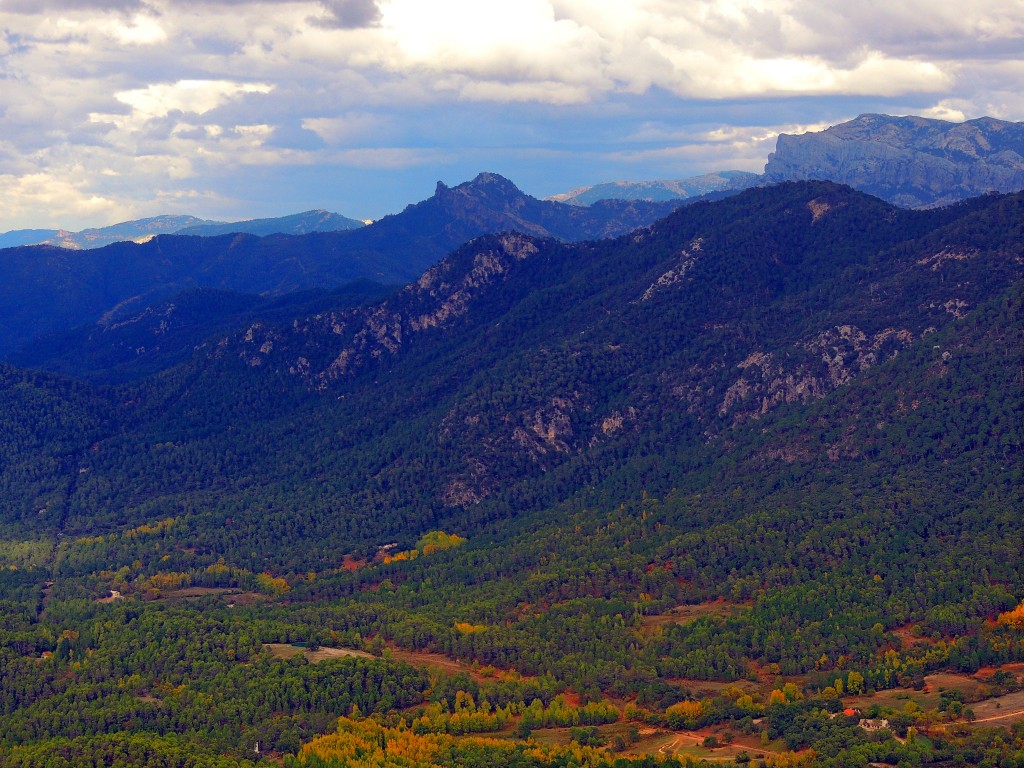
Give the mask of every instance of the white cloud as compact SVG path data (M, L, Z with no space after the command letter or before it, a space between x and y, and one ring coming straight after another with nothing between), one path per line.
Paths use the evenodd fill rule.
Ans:
M658 125L647 125L635 136L647 142L657 139L663 145L655 148L623 151L610 153L607 159L623 166L640 166L659 164L666 168L661 177L680 177L718 170L743 170L761 173L768 155L773 150L779 133L796 134L825 130L829 123L768 125L767 126L724 126L692 130L674 131Z
M156 44L167 39L167 34L160 25L157 20L152 17L139 14L133 20L131 24L127 25L122 24L114 29L114 34L122 44L146 45Z
M960 119L988 114L1010 120L1024 117L1024 4L1017 0L863 0L838 4L807 0L134 0L4 0L0 5L0 170L9 184L0 227L28 224L33 215L49 218L65 199L68 215L136 210L151 206L228 200L247 174L281 174L280 190L299 186L286 169L338 169L339 180L352 168L394 172L435 164L483 163L497 151L550 177L555 162L582 156L612 172L655 168L659 157L679 174L764 161L779 129L878 110ZM44 202L43 182L55 183L54 200Z
M440 90L449 89L457 93L462 98L473 101L518 102L537 102L554 105L584 104L590 100L590 94L585 87L557 81L506 82L459 76L450 76L437 80L436 87Z
M304 118L301 123L302 127L317 134L324 141L330 145L346 144L355 141L377 138L383 133L390 129L381 118L371 113L350 113L335 117L312 117Z
M149 85L145 88L119 92L114 95L116 99L132 108L134 119L141 121L164 116L174 110L201 115L240 95L252 93L266 94L273 90L274 85L263 83L242 83L223 80L181 80L174 83Z
M936 105L920 111L921 116L930 118L955 122L961 122L967 119L964 111L958 107L953 100L942 100Z
M66 169L55 169L49 172L30 173L22 175L0 175L0 204L13 222L24 220L38 222L35 226L65 227L76 222L105 221L127 219L133 209L110 198L91 192L88 181L79 173L69 177ZM40 213L46 211L52 212L49 217L41 217Z

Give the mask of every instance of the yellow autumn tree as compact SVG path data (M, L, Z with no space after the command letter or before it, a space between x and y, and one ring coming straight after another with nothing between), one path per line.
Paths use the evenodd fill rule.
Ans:
M465 543L466 539L455 534L448 534L442 531L431 531L424 535L417 543L416 548L422 555L429 555L435 552L453 548Z
M290 586L284 578L274 577L269 573L265 572L258 575L256 580L260 590L266 593L279 596L285 594L290 590Z
M1024 600L1017 607L1009 611L999 614L996 625L1010 627L1016 629L1024 629Z
M703 704L698 701L684 701L667 707L665 714L666 722L670 728L677 729L684 728L689 729L696 728L705 712Z
M771 756L768 760L767 765L771 768L810 768L815 765L816 752L812 749L801 752L784 752Z

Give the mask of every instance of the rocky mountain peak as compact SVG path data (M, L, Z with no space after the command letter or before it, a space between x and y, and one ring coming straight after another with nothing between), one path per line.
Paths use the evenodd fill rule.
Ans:
M1024 188L1024 123L1014 123L987 117L958 123L916 116L895 117L877 114L864 114L855 119L820 132L795 135L781 134L765 168L765 179L769 182L792 180L825 179L843 183L901 206L922 208L944 205L992 191L1013 192Z
M514 183L498 174L488 172L484 172L479 174L472 180L450 188L442 182L438 181L434 197L440 201L449 201L457 199L480 199L492 202L497 199L515 200L527 197Z

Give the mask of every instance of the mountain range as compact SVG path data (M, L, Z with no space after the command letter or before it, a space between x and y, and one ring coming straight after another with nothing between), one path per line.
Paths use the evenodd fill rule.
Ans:
M727 193L740 191L759 184L762 180L759 174L740 171L723 171L679 180L667 180L632 182L610 182L577 188L569 192L554 195L547 199L578 205L590 205L602 200L615 199L664 201L689 199L694 197L721 196Z
M728 171L676 181L610 182L584 187L550 198L584 205L610 198L662 200L685 199L708 194L723 194L762 184L814 179L843 183L902 207L919 208L944 205L988 192L1013 192L1024 188L1024 123L1009 122L987 117L958 123L915 116L898 117L876 114L866 114L821 131L796 135L780 134L762 174Z
M385 284L400 284L413 280L454 248L479 235L511 229L566 240L581 240L613 236L653 222L675 208L679 202L609 201L585 208L531 198L499 175L484 173L467 183L451 188L439 183L433 197L358 229L291 236L218 235L209 237L162 235L140 243L123 242L80 252L46 246L30 246L0 250L0 264L11 279L0 288L0 354L11 353L42 334L63 333L83 324L95 324L99 333L116 321L189 288L199 287L278 297L292 291L334 288L359 279Z
M138 524L170 507L189 509L220 487L202 520L232 517L256 555L231 554L235 558L323 564L322 555L303 555L312 533L340 555L386 538L416 536L426 524L474 532L481 516L519 514L510 500L529 482L534 503L555 503L569 477L593 477L594 468L629 444L627 467L641 467L663 450L642 436L669 433L672 453L733 441L733 431L786 405L810 404L850 384L871 369L912 351L911 360L932 348L927 339L994 302L1006 303L1021 271L1021 196L977 200L969 205L927 213L905 212L831 183L801 183L750 191L720 202L696 204L630 236L575 245L524 234L487 235L470 241L399 292L379 303L255 321L200 345L187 366L139 385L147 393L115 420L137 424L87 457L87 470L64 505L19 493L12 514L34 527L34 510L64 507L69 531ZM290 480L297 462L331 483L293 488L286 514L308 516L305 533L293 540L269 532L279 515L266 506ZM225 451L243 462L211 476L189 474ZM141 459L148 467L144 485L114 480ZM856 442L836 435L827 452L861 454ZM157 436L179 447L164 454L143 449ZM314 512L323 507L349 510L344 534L333 515ZM179 457L197 450L209 458L181 465ZM330 434L349 436L323 451ZM300 444L277 435L303 434Z
M944 205L989 192L1008 192L1024 189L1024 123L1014 123L986 117L959 123L913 116L903 117L867 114L820 132L793 136L781 134L765 168L765 181L770 182L805 179L827 179L846 184L904 207L927 207Z
M987 194L913 210L825 179L760 184L718 199L598 202L585 206L533 199L499 176L487 173L353 231L293 235L166 235L82 252L37 245L0 251L6 279L0 293L0 639L0 768L83 765L332 768L377 765L545 768L708 768L712 765L1016 765L1024 756L1019 706L1024 658L1024 428L1024 192Z
M322 210L314 210L288 216L232 222L213 222L186 215L167 215L125 222L105 227L87 229L77 232L44 229L16 230L0 234L0 249L25 245L48 245L75 250L99 248L118 242L144 242L161 234L182 234L202 236L236 233L245 233L263 236L273 234L305 234L311 232L334 231L353 229L363 226L363 222Z

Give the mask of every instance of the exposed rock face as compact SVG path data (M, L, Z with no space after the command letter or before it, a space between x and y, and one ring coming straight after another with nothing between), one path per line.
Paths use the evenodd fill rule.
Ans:
M822 179L843 183L903 207L929 207L947 204L991 191L1008 192L1024 189L1024 124L985 118L958 123L912 116L905 117L868 114L820 132L796 136L781 134L765 168L767 182Z
M535 458L545 455L550 451L569 453L575 436L572 421L572 414L577 408L579 397L575 395L571 397L553 397L548 404L518 414L522 424L513 430L513 440L516 445L530 453Z
M728 389L718 409L719 416L731 414L735 423L759 417L780 404L802 402L820 398L851 381L860 374L877 364L895 356L914 341L914 334L906 329L887 328L870 337L856 326L842 325L824 331L783 354L760 351L754 352L739 364L740 375Z
M596 201L596 205L586 207L547 200L539 200L523 193L512 182L497 174L484 172L469 182L451 188L438 181L434 196L420 206L474 228L473 235L510 230L538 236L573 241L614 237L649 224L671 213L682 201L675 199L654 201L644 199Z
M206 353L263 372L285 373L306 386L365 409L367 392L397 376L437 395L429 430L445 460L437 475L436 498L444 508L468 507L505 492L510 479L557 471L591 451L628 453L644 446L644 431L668 422L681 434L725 446L742 425L771 423L770 413L789 405L810 404L854 383L870 370L896 358L921 339L957 321L1020 274L1022 244L1014 226L1024 216L1024 195L989 199L925 216L897 209L845 187L817 182L786 184L745 193L763 213L752 225L745 200L699 206L612 243L568 245L523 234L488 235L471 241L402 290L375 304L308 314L285 325L253 323ZM765 460L800 461L823 453L835 461L861 451L855 431L844 431L825 445L791 437L765 448ZM466 191L439 188L439 196L454 205L474 205ZM950 221L926 237L906 223ZM484 180L498 198L511 190L498 178ZM1001 236L973 237L995 221ZM485 386L462 385L486 369ZM947 350L938 350L935 365L945 365Z
M647 288L642 297L641 301L648 301L660 291L677 284L683 281L687 274L695 265L703 245L703 239L697 238L680 252L678 263L674 267L663 274L651 285Z
M323 348L336 345L333 358L327 366L317 371L306 355L297 355L288 361L288 370L316 388L323 389L328 383L349 377L369 363L396 356L410 339L426 331L450 326L469 312L475 299L505 279L514 263L534 256L539 250L534 240L515 233L494 236L488 247L467 249L462 259L459 252L424 273L418 281L407 286L392 299L371 307L338 310L319 314L301 321L296 320L289 332L256 323L241 336L239 356L253 366L260 365L275 352L275 341L284 349L303 349L306 342ZM219 356L220 350L215 348L210 355Z

